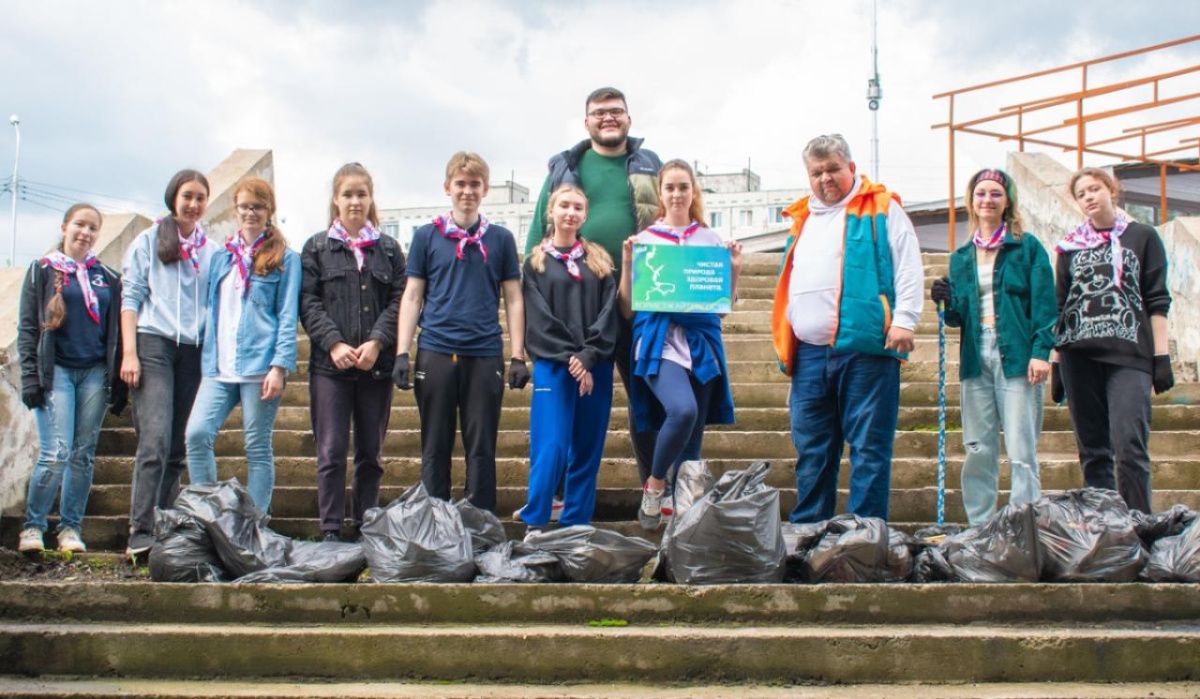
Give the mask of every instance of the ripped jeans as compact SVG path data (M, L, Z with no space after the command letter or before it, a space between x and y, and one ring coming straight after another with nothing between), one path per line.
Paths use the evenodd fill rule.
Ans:
M44 406L33 409L39 433L39 454L28 486L25 527L34 527L44 532L48 526L47 517L56 497L61 491L59 532L68 527L80 532L93 478L94 459L99 433L106 408L105 367L100 364L86 369L76 369L55 365L52 391L46 392Z

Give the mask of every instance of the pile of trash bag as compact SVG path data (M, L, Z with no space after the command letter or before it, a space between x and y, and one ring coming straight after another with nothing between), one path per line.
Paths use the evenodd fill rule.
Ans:
M657 547L647 540L585 525L576 525L548 531L533 533L520 542L507 542L475 558L480 573L475 582L564 582L587 583L634 583L642 579L644 570L657 553Z
M152 580L159 582L222 582L228 580L228 574L223 568L204 526L195 518L176 509L157 509L155 513L155 541L149 553L149 567Z
M247 490L235 478L210 485L192 485L181 491L172 508L156 511L155 528L156 540L149 553L150 575L154 581L188 582L351 582L357 579L366 566L366 559L359 544L297 541L273 531L267 525L269 517L255 506Z
M948 535L941 542L919 550L913 580L920 582L956 581L973 582L1126 582L1135 581L1147 566L1147 542L1181 530L1184 523L1195 521L1194 513L1180 506L1153 516L1130 510L1115 491L1086 488L1045 495L1031 503L1005 506L983 525Z
M898 530L891 529L884 520L877 518L864 518L851 514L844 514L823 522L811 524L785 524L785 540L789 541L788 554L788 580L807 583L837 582L848 583L899 582L908 581L913 573L915 562L914 550L919 546L914 538Z
M377 582L470 582L475 576L474 550L471 537L459 509L452 503L430 496L422 484L417 484L384 508L371 508L364 513L364 521L360 529L362 547L369 565L371 579Z
M704 477L698 468L686 472L682 465L676 479L676 510L663 538L661 565L668 580L686 584L777 583L784 579L786 553L780 514L779 492L764 483L770 467L767 462L756 462L749 469L728 471L699 499L687 502L703 484Z
M1200 519L1192 513L1189 524L1177 534L1163 536L1154 541L1145 567L1142 572L1143 579L1153 582L1200 582Z

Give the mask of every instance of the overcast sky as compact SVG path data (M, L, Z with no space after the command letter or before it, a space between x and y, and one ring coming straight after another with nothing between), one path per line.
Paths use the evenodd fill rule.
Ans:
M0 0L0 116L21 115L21 176L36 188L100 203L103 209L158 213L166 179L182 166L210 170L236 147L273 149L282 227L295 246L325 224L331 175L345 161L360 160L374 173L380 207L433 205L446 200L441 190L444 162L457 149L477 150L490 162L495 183L511 177L537 192L549 156L583 138L583 99L593 87L610 84L627 92L633 131L664 158L683 157L714 173L752 166L766 189L807 186L798 154L809 137L834 130L847 135L861 169L869 170L871 122L864 95L871 68L871 0L820 3L793 1L524 2L108 1ZM1198 0L1065 3L1025 0L990 2L879 1L879 63L884 95L879 116L881 179L911 202L939 198L946 193L946 134L929 126L945 119L945 103L930 98L937 92L1180 38L1200 30ZM42 194L37 202L19 201L18 262L23 263L54 241L62 204ZM1154 59L1136 59L1091 72L1093 84L1200 63L1199 42ZM1078 75L1030 84L984 104L960 103L957 114L964 116L1077 85ZM959 180L979 165L1002 164L1006 148L982 138L960 138ZM11 174L14 141L11 127L0 123L0 182ZM0 259L8 257L8 195L0 197ZM1162 86L1170 94L1200 91L1195 77ZM1196 100L1161 114L1198 113Z

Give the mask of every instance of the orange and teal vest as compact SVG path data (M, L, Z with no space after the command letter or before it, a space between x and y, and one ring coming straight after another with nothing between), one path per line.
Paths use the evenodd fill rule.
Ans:
M889 356L904 360L907 355L883 349L890 326L895 298L894 269L887 229L888 209L892 201L900 203L899 196L863 177L858 193L847 203L842 248L842 270L838 301L838 314L832 347L837 350ZM805 196L782 212L793 220L786 244L774 297L771 322L774 346L782 373L792 375L798 342L787 315L790 281L795 244L809 215L809 197Z

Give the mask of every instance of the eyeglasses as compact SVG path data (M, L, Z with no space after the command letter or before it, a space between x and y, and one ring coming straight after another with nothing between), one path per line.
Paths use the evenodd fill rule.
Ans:
M595 109L589 112L588 111L588 116L595 119L601 120L607 117L619 118L624 116L628 113L625 108L607 108Z
M239 212L245 214L258 214L267 211L268 207L262 204L238 204L236 207Z

